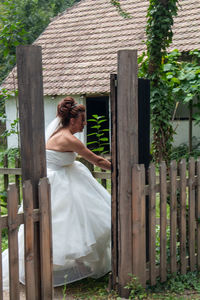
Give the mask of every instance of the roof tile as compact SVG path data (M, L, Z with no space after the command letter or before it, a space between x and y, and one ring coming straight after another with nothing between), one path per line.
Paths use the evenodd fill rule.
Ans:
M121 0L121 4L124 10L130 13L133 18L127 19L122 18L108 0L83 0L63 13L54 18L43 33L38 38L34 44L42 46L43 68L43 79L44 95L60 95L85 93L89 94L96 93L108 93L110 89L110 73L116 72L117 68L117 51L121 49L137 49L139 53L145 50L145 36L146 16L148 5L148 0ZM178 16L175 18L173 42L169 49L170 50L177 48L181 51L186 51L194 49L200 49L200 40L199 36L200 28L200 0L181 0L179 7ZM9 90L13 90L13 77L10 73L2 86ZM13 71L16 73L16 67Z

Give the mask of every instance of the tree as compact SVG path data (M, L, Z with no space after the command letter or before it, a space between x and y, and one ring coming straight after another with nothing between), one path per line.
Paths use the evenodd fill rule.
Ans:
M69 7L80 0L14 0L6 0L1 2L0 6L1 10L0 17L0 63L1 66L0 71L0 83L4 79L15 63L15 49L18 44L31 44L42 32L46 27L50 21L52 17L56 16L60 12Z

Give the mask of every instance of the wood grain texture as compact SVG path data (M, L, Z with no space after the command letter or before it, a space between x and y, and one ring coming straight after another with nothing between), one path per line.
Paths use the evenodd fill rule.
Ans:
M15 185L16 184L10 184L8 190L8 246L9 252L8 250L9 256L9 285L10 299L13 300L19 300L19 267L18 246L18 227L16 222L16 218L18 209L18 202L17 189Z
M135 164L132 169L132 189L134 192L132 195L132 214L133 222L132 229L133 241L132 239L133 245L133 275L137 277L140 283L145 287L146 285L146 216L145 205L146 207L144 190L145 182L145 172L144 165Z
M30 300L35 300L35 281L34 260L35 259L34 252L34 231L33 210L33 192L31 182L32 181L29 180L25 181L23 186L24 204L24 230L25 252L25 276L26 286L25 284L26 292L26 298Z
M111 179L112 184L111 187L111 237L112 259L112 288L117 290L118 276L118 246L119 248L118 241L118 175L117 152L117 83L116 85L117 78L117 74L111 74L110 81L110 90L111 112L111 164L112 162Z
M20 137L21 143L21 153L22 181L30 180L33 188L33 208L39 208L38 193L38 187L39 179L46 176L45 142L44 131L44 114L43 91L42 68L42 52L40 46L32 45L27 46L18 46L16 51L17 63L18 90L19 104ZM40 258L39 233L39 224L35 223L34 226L34 241L35 265L36 297L37 300L41 299Z
M181 274L186 274L187 267L186 254L186 163L185 159L182 159L179 165L180 173L180 183L181 181L180 188L180 264Z
M41 265L41 284L42 300L48 300L53 299L53 279L52 275L53 271L52 262L52 235L51 214L50 191L50 186L49 182L47 178L41 178L39 185L39 202L41 215L40 222L40 243Z
M166 166L165 162L161 162L160 167L160 274L161 282L162 282L166 281L167 275L167 270L166 251L167 239L166 235L167 217L166 205L167 203L167 190L166 179L167 181L166 174Z
M195 188L194 183L195 167L195 163L194 158L190 158L189 163L188 171L189 175L189 207L188 226L188 230L189 234L188 238L189 246L190 269L192 271L194 271L196 262L195 261L195 224L194 219L195 221Z
M156 191L155 193L156 178L155 165L151 164L149 168L149 232L147 233L149 236L149 264L150 280L150 284L155 286L156 282Z
M118 265L119 291L121 297L128 297L128 291L124 288L130 279L129 274L133 274L133 264L132 233L132 192L131 188L132 184L132 168L134 163L138 163L138 88L137 65L137 51L133 50L120 50L118 53L118 78L117 101L117 147L118 179L119 219L118 225L119 259Z
M177 245L177 186L176 182L177 176L177 165L176 161L172 160L170 164L170 186L171 184L170 191L171 189L170 196L170 265L171 273L176 273L177 271L176 251Z

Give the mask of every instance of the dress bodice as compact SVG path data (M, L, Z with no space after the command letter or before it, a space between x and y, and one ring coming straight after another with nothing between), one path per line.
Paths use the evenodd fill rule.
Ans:
M47 168L57 168L67 166L72 164L76 158L76 153L72 152L63 152L51 150L46 150L46 154Z

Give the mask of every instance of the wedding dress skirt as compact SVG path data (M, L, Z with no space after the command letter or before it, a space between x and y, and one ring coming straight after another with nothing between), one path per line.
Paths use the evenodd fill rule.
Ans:
M111 270L111 251L110 247L111 235L111 203L110 194L93 177L89 170L81 163L75 160L76 154L72 152L61 152L50 150L46 150L47 164L47 174L51 187L52 230L53 248L53 270L54 286L61 285L79 280L86 277L98 278L104 275ZM19 241L20 275L20 281L24 282L24 265L23 261L24 251L21 241ZM23 224L19 231L19 239L23 240ZM7 264L7 255L4 250L3 257L3 265ZM3 277L4 286L6 287L5 279L6 273L5 271Z

